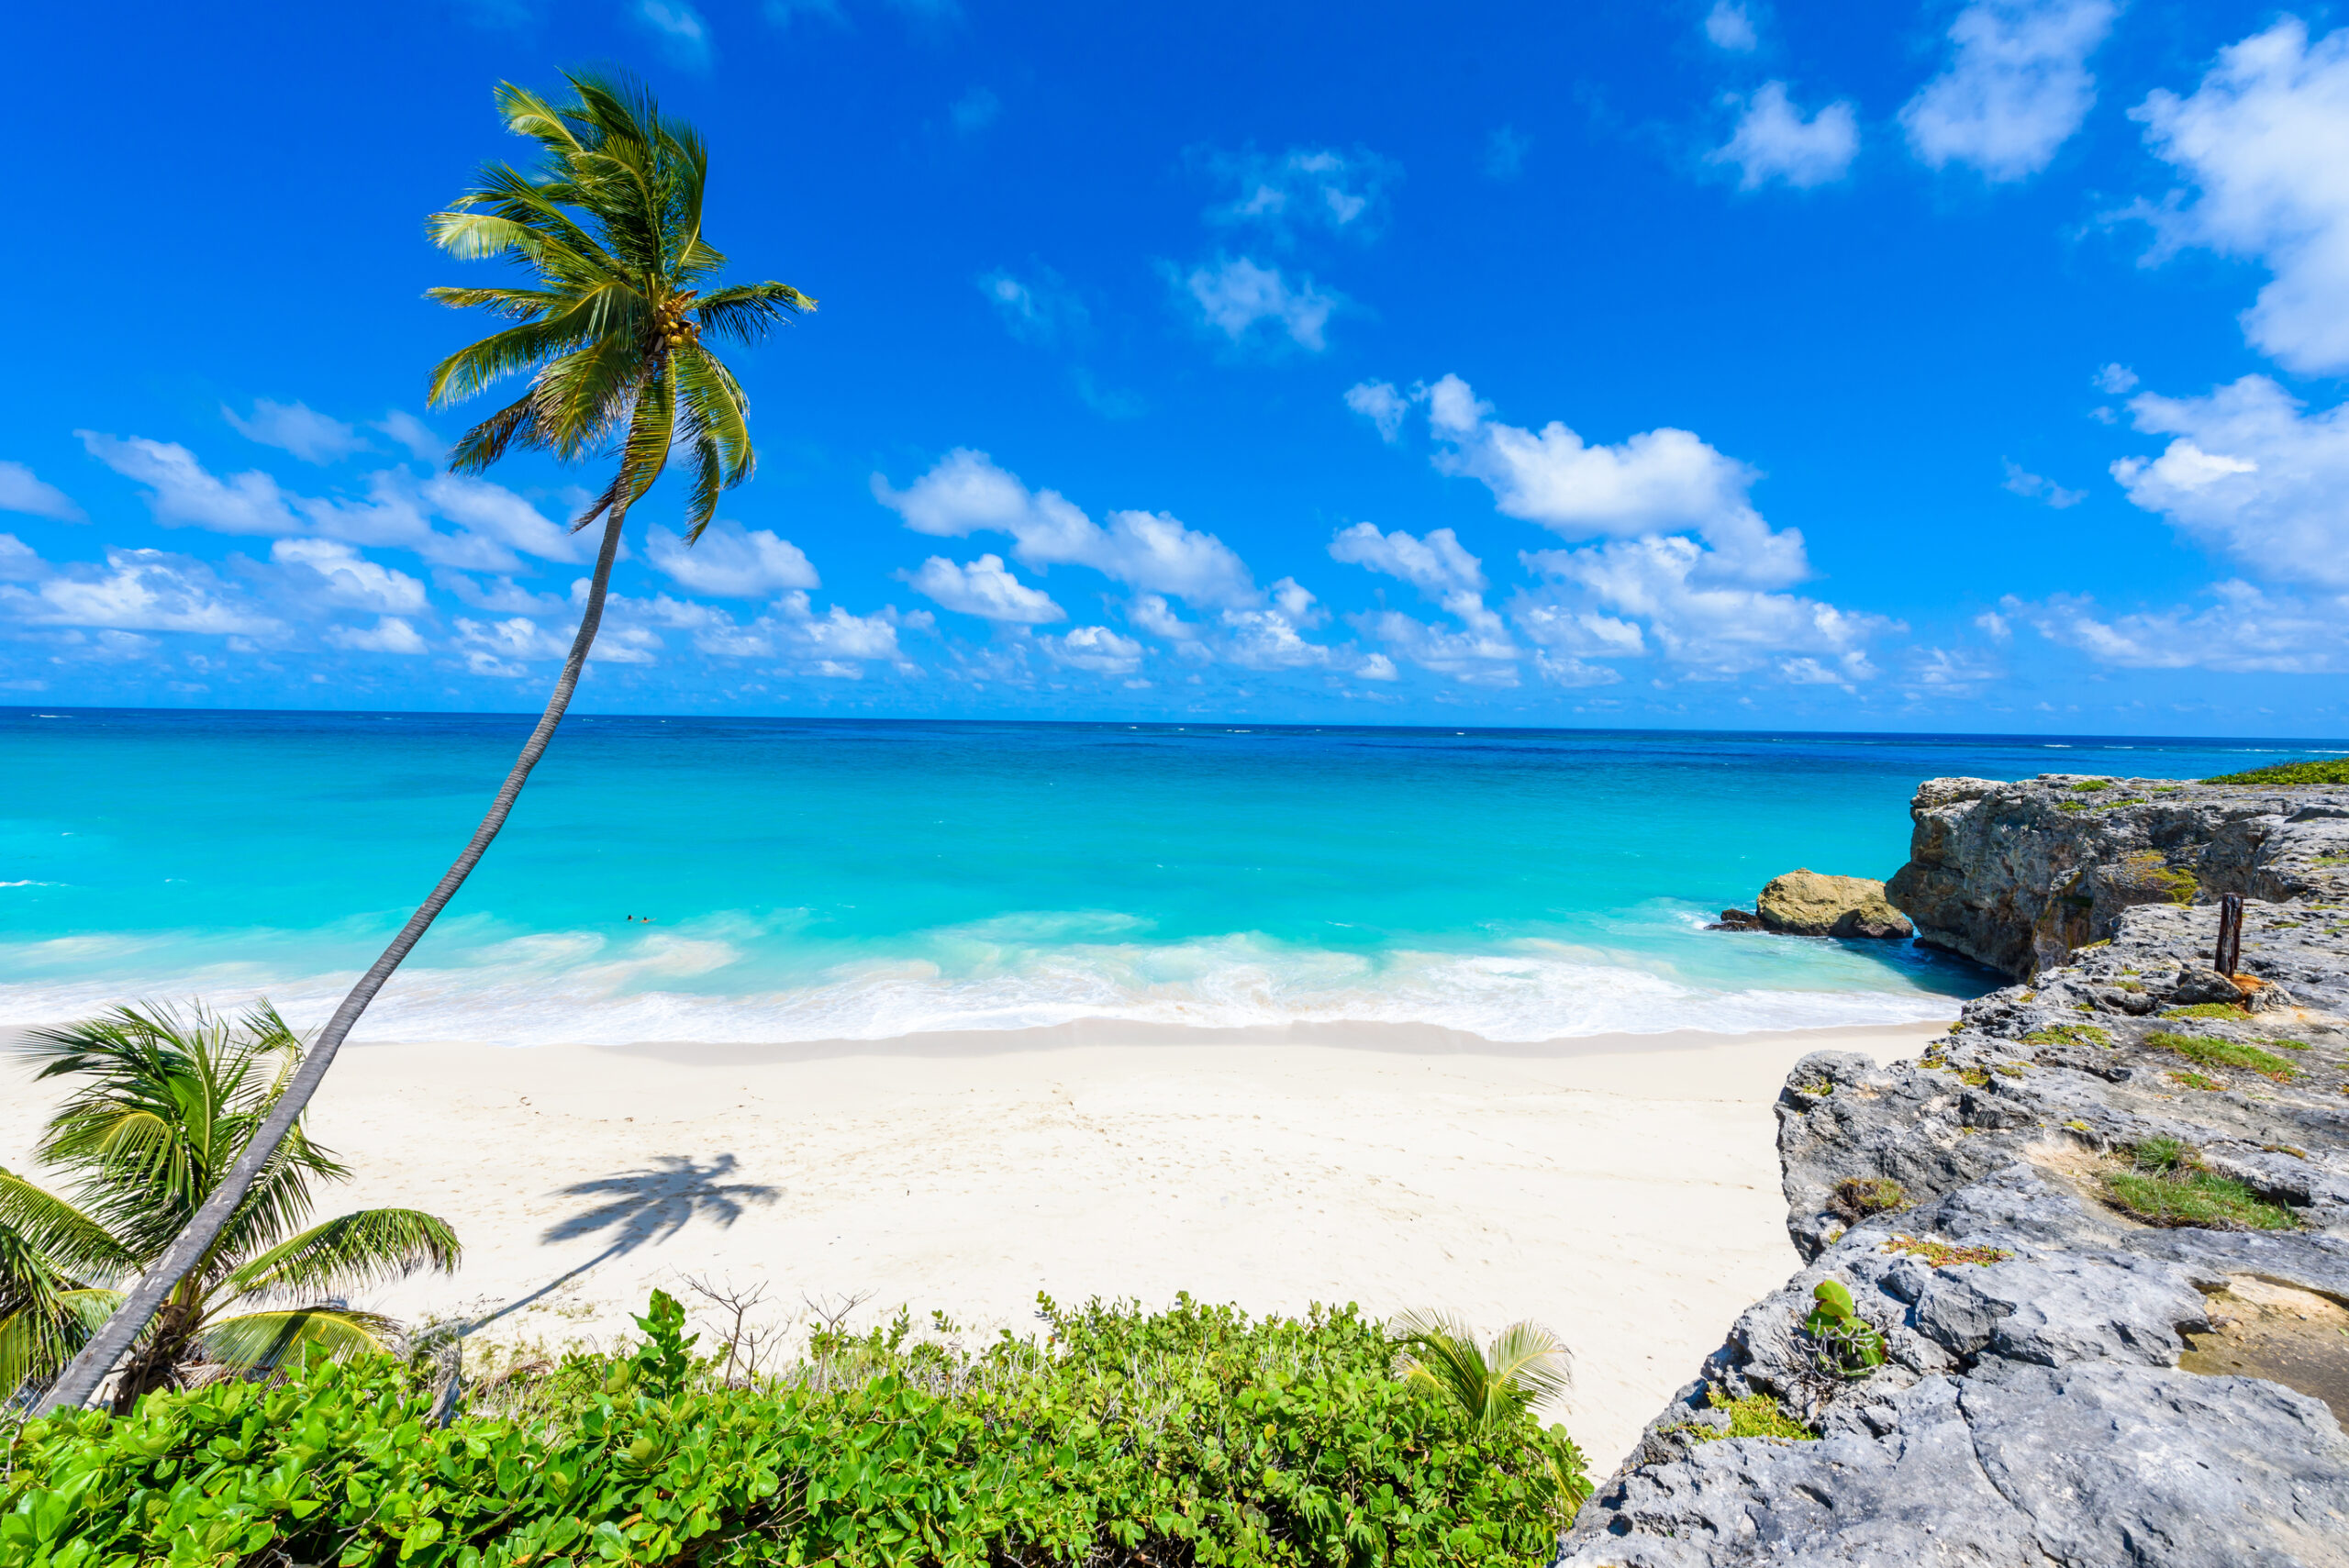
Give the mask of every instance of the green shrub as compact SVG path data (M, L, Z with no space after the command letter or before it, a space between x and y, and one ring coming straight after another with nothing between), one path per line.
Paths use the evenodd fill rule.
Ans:
M2109 1030L2097 1026L2085 1025L2055 1024L2044 1027L2021 1037L2021 1043L2036 1045L2060 1045L2110 1047L2112 1041Z
M2256 1047L2210 1036L2189 1036L2158 1029L2145 1035L2144 1043L2153 1048L2169 1050L2207 1066L2241 1068L2257 1073L2284 1084L2301 1074L2302 1070L2287 1059Z
M2206 779L2208 784L2258 785L2349 784L2349 758L2334 758L2280 764Z
M2249 1018L2248 1010L2240 1004L2220 1003L2203 1003L2175 1006L2165 1010L2162 1015L2165 1018L2208 1019L2239 1021Z
M2105 791L2115 787L2113 780L2105 778L2085 779L2069 786L2075 793L2087 793Z
M1888 1351L1883 1334L1858 1314L1849 1289L1838 1281L1828 1278L1813 1288L1814 1305L1802 1328L1819 1348L1821 1367L1849 1378L1864 1378L1886 1362Z
M473 1415L435 1429L420 1385L392 1361L306 1364L282 1385L228 1381L194 1392L150 1396L129 1418L72 1412L25 1427L0 1501L0 1563L4 1568L333 1563L348 1568L580 1568L601 1563L826 1564L830 1568L987 1568L988 1563L1175 1562L1226 1566L1544 1564L1565 1516L1555 1478L1563 1436L1515 1410L1480 1427L1445 1398L1390 1375L1395 1342L1352 1309L1262 1322L1183 1299L1170 1311L1043 1306L1052 1336L1043 1345L1006 1339L979 1354L899 1352L880 1374L842 1387L801 1375L747 1388L715 1385L705 1362L665 1398L647 1391L672 1374L686 1343L663 1308L646 1315L654 1338L561 1410L524 1421Z
M1893 1212L1908 1207L1908 1197L1901 1183L1888 1178L1853 1177L1838 1183L1830 1195L1829 1207L1846 1220L1855 1222L1868 1216Z

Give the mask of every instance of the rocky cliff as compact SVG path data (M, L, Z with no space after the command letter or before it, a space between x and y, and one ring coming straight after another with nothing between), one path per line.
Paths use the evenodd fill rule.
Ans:
M2269 902L2303 897L2349 899L2349 788L2277 789L2046 773L2014 784L1961 777L1928 781L1914 798L1911 859L1887 884L1888 899L1915 921L1920 937L2022 980L2087 943L2113 937L2124 910L2143 906L2192 906L2230 892Z
M2091 790L2049 777L2021 784L1933 780L1916 797L1914 850L1894 894L1933 940L2033 978L1978 999L1920 1060L1878 1070L1860 1055L1818 1052L1796 1067L1777 1106L1789 1231L1808 1266L1745 1313L1562 1540L1561 1568L1670 1568L1746 1563L2349 1564L2349 790L2249 791L2131 780ZM2226 890L2248 896L2242 970L2270 984L2237 993L2208 971L2218 912L2199 900Z

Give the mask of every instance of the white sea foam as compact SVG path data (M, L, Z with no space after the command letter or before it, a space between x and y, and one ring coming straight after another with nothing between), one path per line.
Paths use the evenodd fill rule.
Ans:
M1513 940L1482 951L1389 951L1374 956L1238 934L1188 941L1049 940L1082 917L1013 917L931 935L924 951L864 956L831 964L788 983L763 985L734 971L757 967L736 944L696 933L654 933L622 943L590 933L549 933L494 942L463 952L464 967L406 967L369 1012L361 1039L481 1040L515 1046L551 1042L877 1040L931 1031L1019 1029L1094 1018L1215 1028L1349 1022L1431 1024L1504 1042L1683 1029L1736 1032L1947 1018L1954 1001L1829 944L1771 946L1776 985L1716 973L1704 982L1598 950L1552 940ZM355 973L268 974L249 962L212 963L138 986L130 995L202 996L228 1007L265 993L299 1028L321 1024ZM69 980L0 985L0 1023L61 1022L125 999L121 977L84 973Z

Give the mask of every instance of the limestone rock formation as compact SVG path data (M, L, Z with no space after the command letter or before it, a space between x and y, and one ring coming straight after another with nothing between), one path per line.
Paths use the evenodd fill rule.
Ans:
M1762 891L1755 910L1762 927L1782 934L1876 939L1904 939L1913 934L1910 921L1887 899L1885 883L1863 877L1826 875L1802 869L1774 878Z
M2282 788L2045 774L2012 784L1970 778L1939 778L1923 784L1913 801L1911 860L1886 885L1889 900L1914 919L1922 940L1965 955L2020 980L2065 960L2074 949L2114 936L2123 910L2145 905L2191 906L2230 893L2269 902L2302 897L2349 899L2349 787Z
M1558 1568L1965 1562L1988 1568L2349 1564L2349 885L2331 881L2334 816L2301 814L2309 799L2196 792L2155 821L2077 823L2054 786L1936 780L1917 797L1919 852L1904 876L1940 890L1908 906L1996 952L2070 895L2089 900L2101 937L1965 1007L1960 1024L1917 1060L1879 1069L1852 1052L1814 1052L1790 1074L1776 1112L1789 1233L1807 1265L1780 1290L1748 1308L1562 1540ZM2162 900L2097 908L2101 872L2147 847L2174 855L2199 883L2249 888L2241 970L2257 980L2248 995L2209 970L2219 911ZM2125 1207L2122 1186L2168 1160L2243 1206L2184 1224ZM1874 1362L1806 1324L1814 1285L1841 1283L1880 1348Z

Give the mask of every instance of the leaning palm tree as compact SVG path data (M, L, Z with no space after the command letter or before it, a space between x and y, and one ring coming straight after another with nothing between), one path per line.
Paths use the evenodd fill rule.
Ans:
M518 446L568 462L608 455L612 476L573 527L604 524L580 625L546 709L469 844L331 1018L242 1159L46 1396L41 1411L88 1401L111 1367L220 1236L237 1205L281 1144L357 1019L465 881L501 828L566 709L596 635L625 517L681 450L691 471L685 536L696 540L711 519L720 492L749 478L754 466L744 392L704 337L751 344L816 302L781 282L713 287L726 261L701 232L707 153L691 128L663 117L640 87L595 74L568 74L571 97L559 104L506 83L495 101L509 130L540 144L537 170L486 165L475 188L428 220L429 237L457 258L505 260L528 274L521 285L433 289L429 296L456 308L482 308L513 324L450 356L432 371L429 396L436 406L467 398L510 374L528 374L528 391L462 436L450 457L452 470L479 473Z
M0 1323L0 1391L56 1372L67 1350L122 1296L90 1281L135 1276L160 1257L255 1140L305 1057L300 1040L265 1004L233 1024L207 1013L126 1007L95 1020L31 1034L17 1050L41 1063L38 1077L76 1081L36 1148L40 1160L70 1178L72 1199L0 1171L0 1227L11 1235L0 1291L16 1307ZM445 1221L414 1210L378 1207L309 1225L314 1184L346 1179L349 1171L295 1125L268 1159L211 1247L167 1297L117 1384L115 1410L125 1413L147 1392L181 1381L195 1368L243 1372L270 1369L315 1347L336 1356L393 1350L397 1329L387 1318L343 1306L337 1296L428 1267L453 1271L460 1246Z

